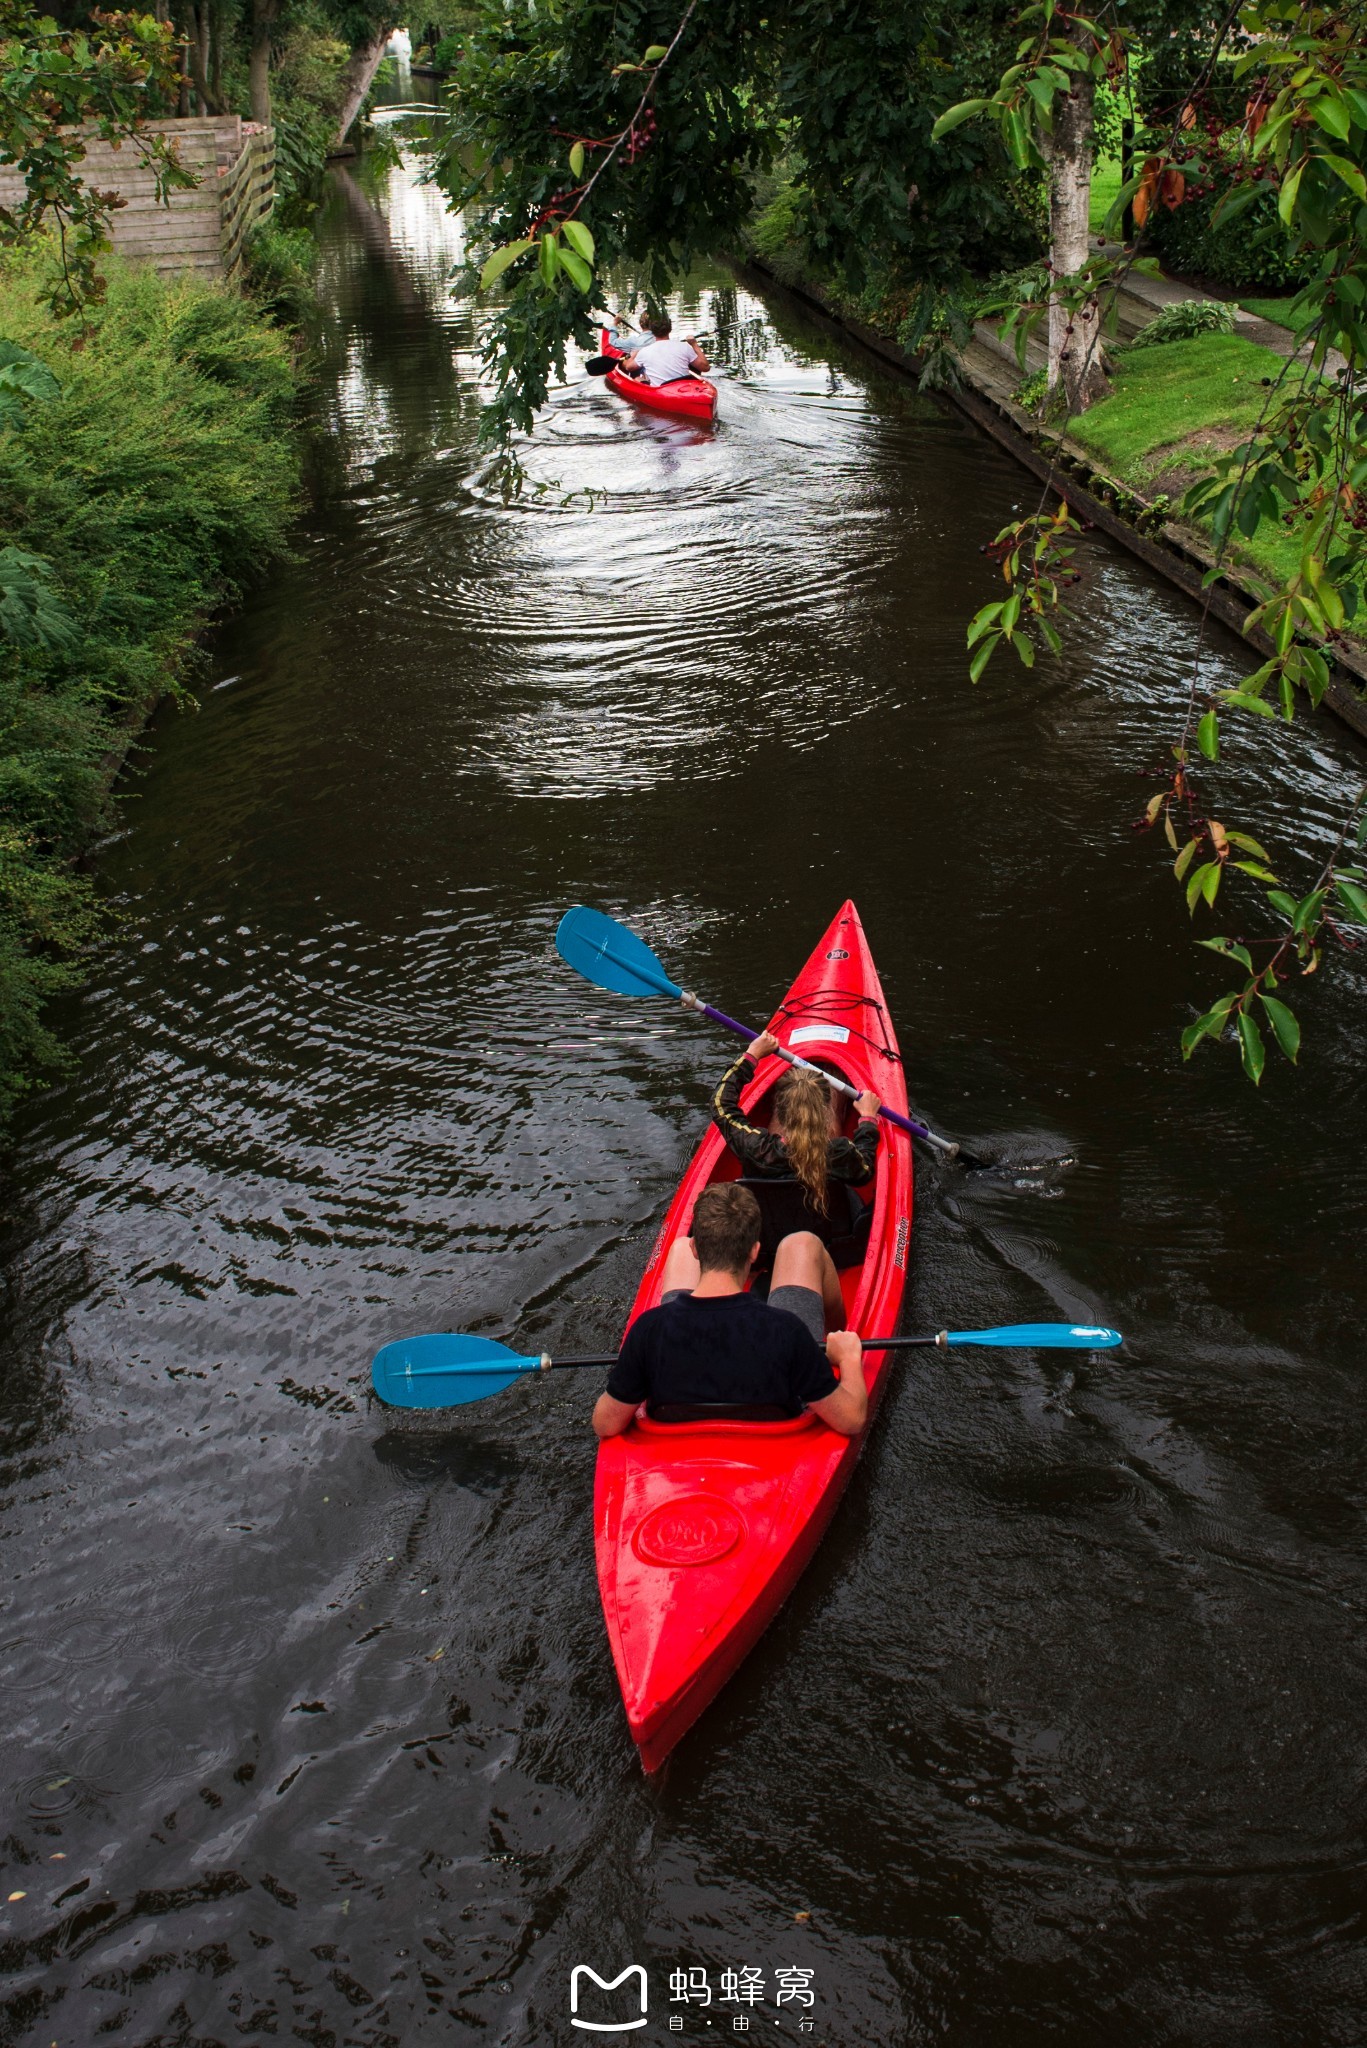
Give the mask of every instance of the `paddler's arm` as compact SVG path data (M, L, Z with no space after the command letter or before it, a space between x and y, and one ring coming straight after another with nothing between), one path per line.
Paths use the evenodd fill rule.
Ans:
M711 367L708 359L697 346L696 342L692 336L685 336L684 339L692 349L692 368L699 372L705 372Z
M846 1184L857 1186L864 1185L875 1176L879 1133L877 1118L880 1099L871 1091L865 1091L855 1098L854 1106L860 1118L852 1137L833 1141L828 1161L828 1171L832 1177Z
M593 1411L592 1425L600 1440L624 1433L630 1427L640 1403L647 1398L649 1391L639 1322L627 1334L617 1360L609 1375L606 1390L600 1395Z
M624 1433L630 1426L635 1416L638 1404L619 1400L606 1391L600 1395L593 1411L592 1424L596 1434L602 1440Z
M712 1107L713 1120L733 1152L743 1163L773 1172L786 1171L786 1161L778 1142L771 1133L750 1123L741 1110L741 1095L755 1075L758 1059L773 1049L777 1042L765 1032L728 1069L714 1095Z
M810 1410L840 1435L850 1437L857 1435L864 1428L868 1412L867 1392L864 1377L862 1345L857 1334L850 1331L831 1332L826 1339L826 1354L831 1365L839 1375L841 1385L824 1399L810 1403Z

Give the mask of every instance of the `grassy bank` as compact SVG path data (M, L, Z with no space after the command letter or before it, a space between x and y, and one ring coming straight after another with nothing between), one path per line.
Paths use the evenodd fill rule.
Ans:
M1283 358L1234 334L1209 333L1111 357L1113 393L1070 422L1069 434L1096 452L1116 476L1145 486L1164 476L1181 479L1181 488L1207 467L1208 455L1235 445L1255 426L1267 402L1269 386L1286 370Z
M1174 506L1190 485L1209 473L1213 457L1236 448L1249 438L1262 416L1274 385L1285 383L1286 359L1237 335L1210 333L1158 346L1117 353L1112 362L1112 394L1069 423L1069 437L1087 449L1110 475L1150 498L1164 494ZM1293 574L1300 555L1296 538L1284 529L1262 529L1251 541L1235 535L1230 551L1234 560L1281 579Z
M0 554L0 569L41 590L54 625L41 646L0 596L0 929L0 1123L41 1070L60 1056L40 1014L46 997L79 977L81 951L101 921L90 883L72 865L110 820L110 786L154 703L191 670L194 635L283 547L299 478L294 413L297 379L289 340L252 301L227 288L189 281L170 282L108 262L109 292L83 336L75 323L55 326L37 303L48 251L8 254L0 265L0 335L34 352L57 379L57 394L24 401L21 419L0 425L0 547L38 561Z

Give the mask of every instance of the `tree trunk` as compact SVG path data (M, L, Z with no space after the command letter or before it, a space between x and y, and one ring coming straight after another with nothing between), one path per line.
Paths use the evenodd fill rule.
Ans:
M1089 214L1093 153L1094 79L1076 73L1071 91L1058 102L1051 158L1050 193L1050 262L1055 278L1066 279L1081 271L1089 260ZM1070 414L1082 413L1107 390L1100 331L1100 308L1095 294L1071 313L1056 294L1050 302L1048 384L1052 390L1062 381Z
M341 149L366 97L393 30L393 23L377 30L366 40L355 45L341 75L342 102L337 128L331 145L334 150Z
M249 84L251 119L269 125L271 118L271 101L269 75L271 51L271 34L279 9L279 0L253 0L251 37L249 57Z
M197 39L192 39L189 46L189 63L200 104L200 113L222 114L228 111L219 92L210 82L205 72L205 50L203 42Z
M195 78L201 115L210 112L210 92L207 81L210 59L211 30L210 25L210 0L201 0L197 10L197 32L195 48L192 54L192 72ZM215 107L211 111L218 112L219 108Z

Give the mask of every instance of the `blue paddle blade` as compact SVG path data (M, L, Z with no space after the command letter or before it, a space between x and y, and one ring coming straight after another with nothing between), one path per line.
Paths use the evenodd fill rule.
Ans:
M442 1332L397 1340L382 1347L372 1362L372 1383L378 1396L390 1406L425 1409L446 1407L476 1401L503 1390L519 1376L540 1369L540 1357L523 1357L492 1339Z
M563 959L588 981L601 988L630 996L662 995L678 1000L684 991L668 977L655 954L627 926L588 906L576 906L565 913L556 932L556 946Z
M1071 1326L1059 1324L1022 1324L969 1332L946 1332L945 1342L951 1346L973 1345L1009 1348L1070 1348L1084 1350L1096 1350L1117 1347L1123 1340L1120 1332L1100 1326Z

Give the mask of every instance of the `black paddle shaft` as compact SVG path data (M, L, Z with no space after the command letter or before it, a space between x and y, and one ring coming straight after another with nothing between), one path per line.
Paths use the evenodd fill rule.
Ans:
M925 1336L906 1336L861 1340L863 1350L891 1350L935 1346L940 1343L939 1335ZM604 1368L616 1364L619 1353L610 1353L550 1359L543 1369L577 1368Z

